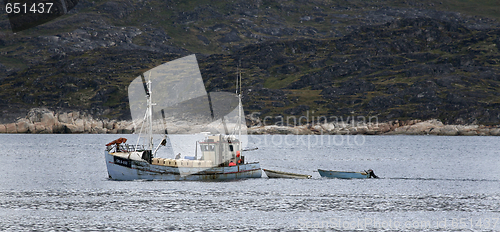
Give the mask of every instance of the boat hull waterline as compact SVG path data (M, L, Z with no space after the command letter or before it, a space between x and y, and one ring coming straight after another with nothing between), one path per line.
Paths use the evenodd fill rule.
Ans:
M300 174L286 172L270 170L268 169L263 169L266 174L268 177L269 178L281 178L300 179L309 179L313 176L310 175Z
M105 151L106 163L109 177L114 180L163 180L168 181L183 180L192 181L205 180L226 180L233 179L256 178L261 178L262 172L259 163L250 163L238 165L230 167L212 167L208 168L204 167L178 167L164 166L151 164L144 160L140 160L128 159L110 154L109 152Z
M354 172L340 171L326 170L318 169L318 171L321 177L335 178L346 179L365 179L370 177L370 175L368 173L364 172Z

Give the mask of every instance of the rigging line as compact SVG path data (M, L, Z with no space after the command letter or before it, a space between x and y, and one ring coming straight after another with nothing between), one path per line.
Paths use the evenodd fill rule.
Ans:
M140 74L140 75L144 90L147 98L150 97L149 89L148 88L147 83L146 81L143 73ZM142 123L141 122L141 127L138 138L136 144L136 148L139 144L139 143L144 126L145 122L147 118L148 112L148 110L147 109L144 115Z
M165 114L164 109L161 109L162 121L164 125L163 125L165 129L164 128L165 137L164 135L165 139L165 145L163 146L167 146L170 142L170 146L172 147L168 134L166 119ZM173 154L173 151L172 152Z
M225 116L221 116L223 117L221 118L224 129L225 134L228 135L229 135L229 130L228 132L227 126L225 120L224 121Z
M164 123L164 129L165 127L164 131L165 135L168 135L167 127L165 118L165 114L164 109L161 109L162 121L163 125Z
M212 121L216 120L215 119L214 113L213 110L212 102L211 98L210 93L207 93L208 100L209 104L210 111L211 113Z
M142 122L141 124L141 128L139 134L136 144L136 148L139 144L139 143L141 136L144 125L147 115L147 111L146 111Z
M209 93L207 93L210 109L212 120L213 121L217 120L216 119L213 108L213 102L212 104L211 94ZM222 115L221 119L224 129L225 134L228 135L229 135L229 134L226 124L225 119L224 121L225 116L223 115Z

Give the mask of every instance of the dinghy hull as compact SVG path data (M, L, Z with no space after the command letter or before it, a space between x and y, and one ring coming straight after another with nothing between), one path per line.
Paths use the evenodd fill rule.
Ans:
M267 169L263 169L266 174L268 177L269 178L280 178L299 179L309 179L313 176L309 175L299 174L286 172L276 171Z
M325 177L331 178L350 179L362 179L369 178L369 174L364 172L352 172L340 171L326 170L318 169L320 176Z

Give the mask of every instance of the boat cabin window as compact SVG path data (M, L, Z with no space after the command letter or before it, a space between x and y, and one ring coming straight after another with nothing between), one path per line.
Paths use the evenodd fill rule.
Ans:
M233 145L229 145L230 152L231 151L233 151Z
M201 145L201 150L204 151L214 151L215 149L215 145Z

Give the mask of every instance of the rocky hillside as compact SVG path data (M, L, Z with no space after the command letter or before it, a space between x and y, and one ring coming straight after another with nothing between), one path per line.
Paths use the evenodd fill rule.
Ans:
M255 113L262 119L269 115L272 123L280 120L278 116L333 116L344 119L360 116L377 116L379 121L437 118L447 124L500 124L500 29L497 21L500 17L500 6L490 1L443 1L438 4L433 1L408 2L404 1L235 1L231 2L211 1L140 1L136 0L92 1L83 0L66 15L45 24L15 34L10 31L8 18L0 18L0 96L1 124L26 114L32 107L47 107L60 110L82 110L95 117L121 120L130 118L126 89L128 85L138 74L162 63L193 53L197 54L207 91L233 91L237 67L240 61L244 79L244 106L247 114Z

